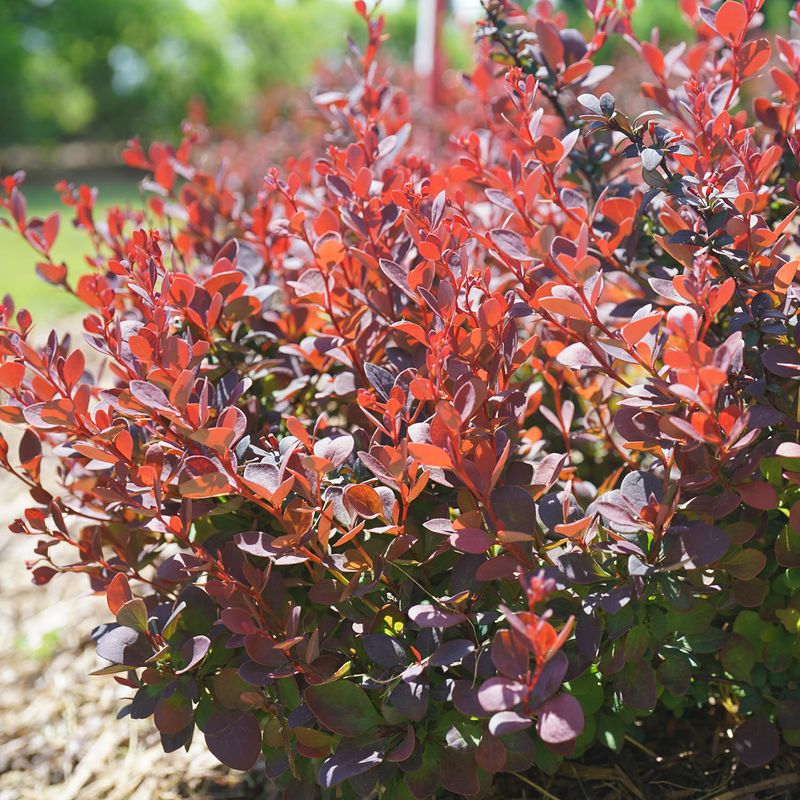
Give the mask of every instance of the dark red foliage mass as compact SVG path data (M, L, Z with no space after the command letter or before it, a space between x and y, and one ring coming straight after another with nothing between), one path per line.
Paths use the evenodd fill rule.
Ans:
M130 144L124 162L147 172L148 207L140 213L115 209L98 221L90 188L59 187L91 244L90 271L77 277L51 257L59 217L28 218L19 173L3 181L5 220L39 253L39 274L85 302L84 335L104 366L90 375L81 349L54 331L41 349L30 345L31 315L0 306L0 420L24 430L17 454L3 441L0 462L27 483L33 503L12 529L38 538L33 580L45 584L58 571L85 572L117 620L94 633L105 673L131 689L130 716L153 717L167 750L188 745L197 727L221 762L248 770L263 753L267 771L293 799L336 786L337 797L366 796L377 783L391 799L487 795L494 773L547 770L595 745L619 749L639 718L723 703L740 760L757 767L800 740L800 459L797 246L800 42L759 36L761 1L680 2L697 38L666 53L630 31L631 1L587 0L588 35L571 28L545 1L524 12L506 0L489 0L478 33L481 61L431 130L411 136L409 99L389 84L377 58L384 22L356 3L369 31L367 45L353 56L359 79L349 92L316 96L330 133L260 180L265 165L213 155L197 127L188 126L180 146ZM616 75L597 56L609 37L638 53L646 112L628 115L643 99L611 95Z

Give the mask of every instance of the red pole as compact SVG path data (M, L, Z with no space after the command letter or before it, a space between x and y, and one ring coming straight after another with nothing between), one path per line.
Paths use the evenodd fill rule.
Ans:
M443 28L447 3L447 0L436 0L433 67L431 78L430 95L431 105L434 107L438 106L442 99L443 79L446 62L443 44Z
M442 39L442 32L448 0L418 0L417 23L415 55L415 69L419 78L426 83L426 98L430 106L435 106L441 98L442 79L445 67L445 60Z

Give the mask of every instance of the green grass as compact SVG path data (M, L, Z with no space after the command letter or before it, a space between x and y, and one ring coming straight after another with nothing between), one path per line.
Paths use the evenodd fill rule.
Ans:
M0 298L10 293L17 308L26 307L32 312L35 321L41 324L81 309L82 304L62 289L44 282L36 272L37 254L17 231L0 228ZM89 270L84 256L92 251L86 233L74 227L72 221L74 215L71 209L61 205L59 194L46 184L24 186L24 192L28 205L28 216L45 216L57 209L60 214L60 229L52 253L54 259L65 262L69 269L69 281L73 286L79 274ZM97 182L99 193L94 220L99 221L107 208L113 205L135 204L140 198L136 181L116 177Z

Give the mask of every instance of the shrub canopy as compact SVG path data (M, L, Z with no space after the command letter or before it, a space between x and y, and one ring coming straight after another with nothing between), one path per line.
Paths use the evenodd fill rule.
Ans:
M489 0L477 36L483 60L435 120L423 113L412 136L409 98L391 86L377 58L384 22L356 2L369 34L364 50L352 50L358 79L348 92L327 92L314 98L330 128L265 175L251 153L210 145L189 125L180 146L130 144L124 161L147 172L148 208L93 215L94 193L86 187L60 187L90 243L91 272L77 278L49 257L59 217L28 218L19 173L3 180L5 219L37 249L41 277L77 295L89 308L82 331L96 361L57 331L36 348L30 315L7 300L0 312L0 420L25 431L13 451L3 440L0 461L27 484L33 502L12 530L38 538L32 576L40 584L65 571L86 573L95 592L104 592L115 621L93 632L104 669L132 693L127 714L153 718L167 750L187 746L198 728L220 761L246 771L263 755L268 776L285 784L287 798L314 796L315 788L364 797L378 784L386 798L486 797L496 773L548 770L596 745L619 750L640 717L722 707L737 756L751 768L772 760L781 743L799 743L800 451L798 431L797 134L800 43L758 36L760 0L727 0L716 11L689 0L681 4L697 38L666 53L631 33L631 3L586 2L594 33L586 40L544 1L527 13L505 0ZM609 37L624 37L650 75L636 98L626 77L594 61Z

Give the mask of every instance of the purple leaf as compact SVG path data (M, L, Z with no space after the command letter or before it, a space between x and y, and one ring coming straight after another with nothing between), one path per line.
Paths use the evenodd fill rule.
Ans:
M134 380L130 382L129 387L131 393L135 399L145 406L159 410L164 410L171 409L171 405L166 395L160 388L153 384L145 381Z
M468 796L476 794L481 789L477 767L472 753L468 751L463 751L447 748L442 752L440 779L444 788L453 793L460 796Z
M196 569L208 563L206 559L201 558L185 552L180 552L166 559L157 567L156 574L161 580L176 583L187 580L191 575L193 569Z
M795 347L788 345L776 345L762 354L762 361L769 371L780 377L791 378L800 378L800 355Z
M244 642L247 655L254 661L262 666L275 667L279 667L287 663L286 652L275 647L275 643L267 636L257 632L246 636Z
M487 198L496 205L512 213L517 213L517 209L513 201L509 198L507 194L501 190L492 188L487 188L485 191Z
M128 627L118 626L103 634L97 645L97 655L113 663L134 667L139 666L144 666L146 662L153 654L152 648L144 637L139 632Z
M502 677L493 677L484 682L478 690L478 700L482 708L488 712L497 712L512 709L524 699L527 693L527 687L521 682Z
M308 560L306 556L296 554L288 547L280 548L273 545L274 537L264 532L256 531L247 531L235 535L234 540L240 551L258 557L269 558L277 564L282 566L302 563Z
M445 535L448 535L454 531L453 523L450 519L442 518L434 518L423 523L423 527L433 532Z
M494 540L487 535L484 531L478 528L466 528L455 530L448 538L450 543L455 549L466 553L475 554L482 554L494 544Z
M446 611L428 604L420 604L412 607L408 612L409 618L417 625L421 628L448 628L457 625L466 620L466 616L462 613Z
M537 462L534 468L534 474L531 483L542 491L547 491L555 484L567 460L566 454L551 453L545 456L541 461Z
M348 434L332 438L325 438L317 441L314 446L314 454L331 462L335 469L339 467L345 462L352 452L354 447L354 438Z
M683 526L672 526L663 541L664 561L668 566L679 565L687 569L696 569L704 567L721 559L728 551L730 547L730 540L727 534L720 528L700 522L691 522Z
M209 638L203 635L198 635L189 640L181 647L181 656L187 664L181 669L176 671L177 675L183 674L191 670L199 664L205 657L208 652L211 643Z
M584 512L573 495L569 494L567 498L567 516L565 520L563 506L564 492L552 492L542 497L538 502L538 509L539 517L543 525L551 531L554 531L555 527L566 522L574 522L584 517Z
M490 558L481 564L478 568L475 574L476 579L483 582L497 580L512 577L519 567L519 563L513 557L506 555L498 555Z
M596 368L602 366L602 364L585 344L576 342L563 349L555 358L558 363L571 369Z
M280 472L277 466L267 463L259 463L257 464L250 464L245 468L244 475L245 480L256 484L263 487L271 493L275 492L280 485Z
M663 482L651 473L639 470L626 474L620 486L620 492L627 506L637 513L649 504L652 497L657 503L663 499Z
M536 506L531 494L520 486L509 485L496 488L490 495L490 501L492 510L505 530L514 531L530 534L534 531L536 520Z
M363 635L361 642L368 657L378 665L384 667L394 667L408 664L408 658L401 644L394 638L382 633Z
M475 751L475 759L478 765L488 773L493 774L502 771L506 763L507 757L507 751L503 742L498 738L490 733L485 733Z
M489 721L488 728L491 734L495 736L499 736L524 730L532 726L533 722L531 718L525 716L514 711L501 711L493 715Z
M780 743L780 735L776 727L762 714L758 713L745 720L735 731L733 737L733 750L737 757L749 768L757 768L763 766L771 761L778 755Z
M238 711L223 709L215 709L208 718L204 731L206 744L211 752L217 759L230 768L245 771L250 770L255 764L261 752L261 731L256 717L248 711Z
M365 734L372 730L383 721L365 691L352 681L338 680L330 683L310 686L304 692L305 701L318 721L329 730L342 736L353 737Z
M402 680L394 689L390 696L390 701L394 709L409 721L421 721L427 713L429 704L429 688L427 684L420 681L407 682Z
M513 231L505 229L495 229L490 232L492 240L499 250L514 259L522 261L530 261L535 260L533 256L529 254L523 238L517 233Z
M492 712L487 713L482 707L478 699L478 689L474 687L470 680L455 680L453 684L453 689L452 696L453 706L463 715L469 717L487 717Z
M416 743L415 729L410 723L406 727L406 732L402 740L391 750L386 755L386 761L394 763L398 763L406 761L410 758L414 750Z
M474 651L475 647L473 643L467 640L461 639L447 641L439 647L428 660L429 666L452 666L461 663L465 657Z
M522 636L508 630L501 630L495 634L491 648L491 661L501 675L512 678L519 678L528 671L530 664L530 651Z
M383 755L381 751L369 747L348 749L340 747L335 754L325 760L320 767L318 773L318 780L323 789L328 789L342 782L367 771L381 763Z
M569 664L569 660L563 652L558 651L545 663L528 701L528 707L533 709L545 702L562 687Z
M584 716L582 708L576 698L568 694L560 694L545 703L538 711L537 732L542 741L548 744L560 744L572 741L582 733L584 726Z
M606 521L621 526L628 528L633 528L637 527L637 523L627 505L623 503L622 494L620 490L613 490L604 494L597 500L593 504L594 509L600 513Z

